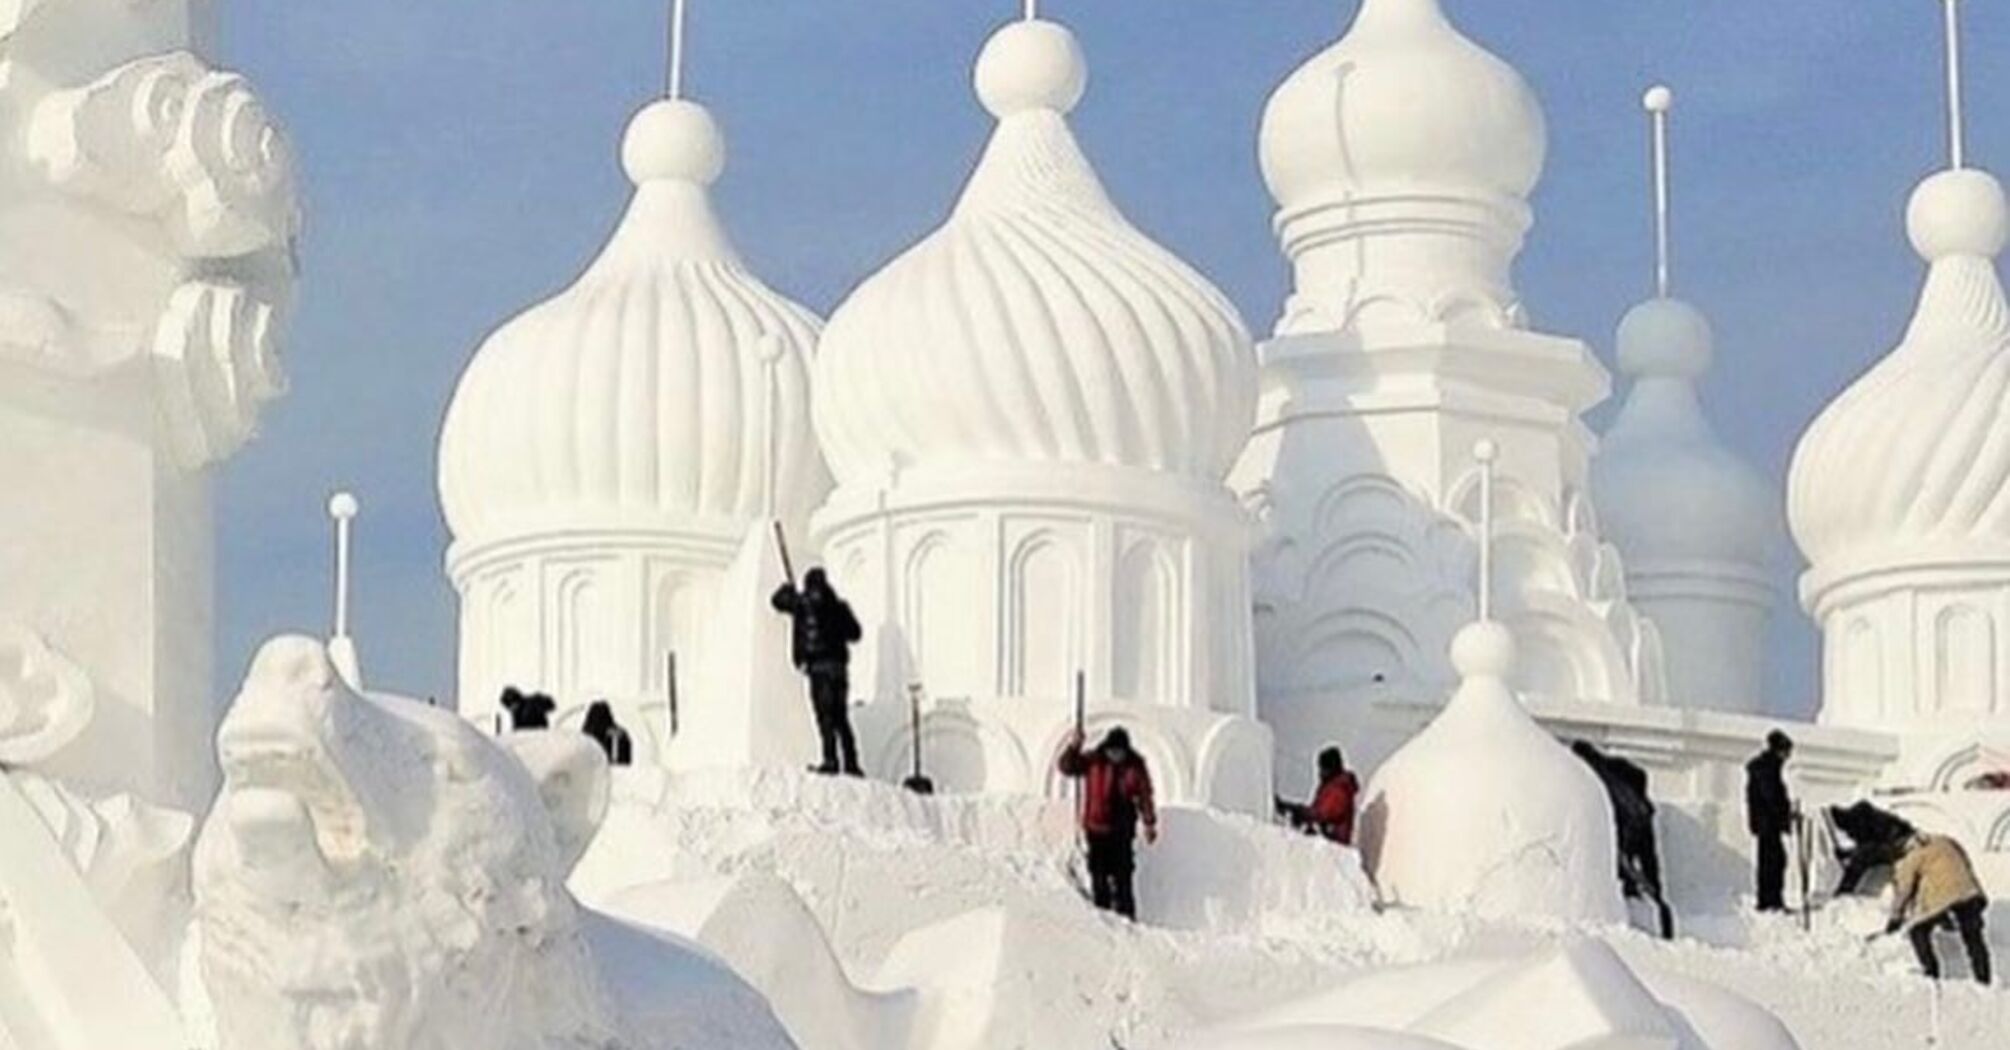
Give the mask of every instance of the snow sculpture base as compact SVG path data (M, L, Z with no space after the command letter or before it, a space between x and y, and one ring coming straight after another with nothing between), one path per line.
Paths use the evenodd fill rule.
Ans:
M1452 659L1464 680L1438 719L1382 766L1369 784L1362 810L1362 849L1385 900L1407 906L1517 920L1539 917L1617 924L1626 918L1618 884L1614 818L1604 787L1585 766L1538 726L1505 682L1516 658L1513 637L1503 625L1485 621L1468 626L1453 643Z
M442 1046L537 1050L619 1045L644 1050L697 1047L792 1048L762 999L709 957L678 943L584 913L565 889L567 843L582 844L592 835L591 780L606 777L604 762L585 770L554 747L539 771L571 782L539 784L525 766L453 714L408 701L359 696L344 684L320 642L280 637L261 649L217 741L227 783L198 843L195 872L203 983L213 1005L221 1050L416 1050Z

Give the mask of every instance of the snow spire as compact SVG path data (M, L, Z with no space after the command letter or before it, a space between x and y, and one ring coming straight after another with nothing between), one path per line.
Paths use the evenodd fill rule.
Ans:
M1960 48L1960 31L1959 0L1942 0L1944 6L1948 121L1950 161L1950 169L1959 170L1965 167L1965 134L1963 116L1962 82Z
M667 77L667 97L673 100L682 99L683 93L685 54L685 31L687 11L687 0L672 0L669 31L669 55Z
M1670 294L1671 276L1670 249L1670 186L1668 122L1674 98L1672 90L1664 85L1655 85L1646 92L1642 103L1650 116L1653 158L1652 163L1656 249L1656 296L1666 299Z
M339 491L332 496L328 505L328 512L335 525L334 622L328 645L329 657L348 685L361 689L360 665L356 647L350 632L350 599L352 523L360 511L360 502L349 491Z
M1475 444L1473 454L1480 471L1480 560L1478 586L1478 610L1480 622L1491 622L1493 618L1492 595L1492 567L1494 550L1493 494L1498 445L1490 439L1483 439Z

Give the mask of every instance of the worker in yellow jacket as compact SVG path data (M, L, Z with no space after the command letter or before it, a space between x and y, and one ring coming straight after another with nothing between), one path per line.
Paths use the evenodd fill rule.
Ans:
M1917 834L1911 838L1894 874L1894 907L1886 932L1891 934L1905 928L1927 977L1938 980L1941 972L1933 941L1936 930L1950 925L1957 929L1967 950L1975 978L1984 985L1991 984L1991 961L1984 929L1984 919L1989 903L1966 853L1955 840L1941 835Z

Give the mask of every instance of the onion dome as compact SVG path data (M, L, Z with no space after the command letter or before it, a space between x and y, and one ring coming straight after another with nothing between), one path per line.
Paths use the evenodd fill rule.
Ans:
M1362 324L1431 324L1472 318L1492 328L1519 327L1525 319L1509 273L1534 218L1526 200L1541 175L1546 149L1546 124L1535 93L1512 67L1459 33L1434 0L1364 0L1348 33L1293 73L1272 96L1263 119L1259 150L1264 177L1279 207L1275 222L1282 248L1294 265L1294 290L1276 330L1281 336L1336 331Z
M773 369L776 512L783 519L800 519L830 487L809 422L808 363L819 325L813 314L772 290L746 269L711 208L708 189L725 168L725 142L707 109L685 100L660 100L640 111L628 129L621 158L637 192L609 244L571 287L506 324L488 339L465 372L447 415L440 450L440 488L448 524L462 542L585 522L619 526L711 522L730 530L763 513L767 472L769 369Z
M1087 69L1074 35L1058 24L1030 19L1003 28L986 46L975 71L977 93L999 124L948 222L858 287L834 315L818 350L815 415L822 444L840 481L879 476L887 469L1008 461L1102 464L1219 480L1245 444L1254 414L1256 367L1247 332L1233 306L1205 279L1132 226L1110 200L1064 119L1087 87Z
M1812 564L1811 590L1861 572L1967 561L1999 561L2010 556L2010 344L2010 310L1994 262L2010 234L2010 213L2001 184L1985 171L1956 168L1930 176L1912 194L1907 219L1911 242L1930 266L1916 312L1899 346L1829 405L1805 434L1796 452L1790 479L1789 515L1794 537Z
M1593 489L1603 531L1623 552L1629 568L1651 572L1679 565L1739 567L1749 579L1765 577L1780 529L1776 500L1762 476L1722 444L1701 407L1696 384L1711 366L1713 351L1710 323L1696 308L1678 299L1662 297L1644 301L1626 314L1617 334L1620 370L1633 379L1633 389L1603 441L1593 468Z
M1354 23L1342 39L1302 66L1273 94L1263 119L1260 151L1264 176L1276 200L1288 210L1354 190L1394 184L1483 192L1510 198L1526 198L1540 178L1546 150L1546 125L1537 97L1515 69L1461 34L1444 15L1437 0L1364 0Z

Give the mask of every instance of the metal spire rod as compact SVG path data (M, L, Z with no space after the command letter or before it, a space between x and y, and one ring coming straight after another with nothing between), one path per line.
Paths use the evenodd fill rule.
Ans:
M1493 590L1492 586L1494 546L1494 528L1493 493L1495 478L1495 463L1498 456L1498 446L1491 439L1483 439L1475 445L1473 453L1480 466L1480 565L1478 585L1478 605L1479 619L1484 622L1493 620Z
M349 492L343 491L332 495L329 505L329 513L335 524L335 605L332 637L345 638L350 634L350 595L352 523L360 509L359 501Z
M1652 138L1656 252L1655 278L1657 295L1665 299L1669 294L1671 284L1670 219L1669 113L1673 102L1673 92L1665 86L1657 85L1646 93L1644 104L1650 115Z
M1037 19L1039 14L1039 0L1024 0L1024 19L1027 21L1032 21Z
M685 31L687 0L673 0L670 23L670 53L667 84L668 97L681 100L683 93L685 54Z
M1958 170L1965 167L1965 137L1963 111L1960 35L1959 0L1943 0L1946 33L1949 142L1951 167Z

